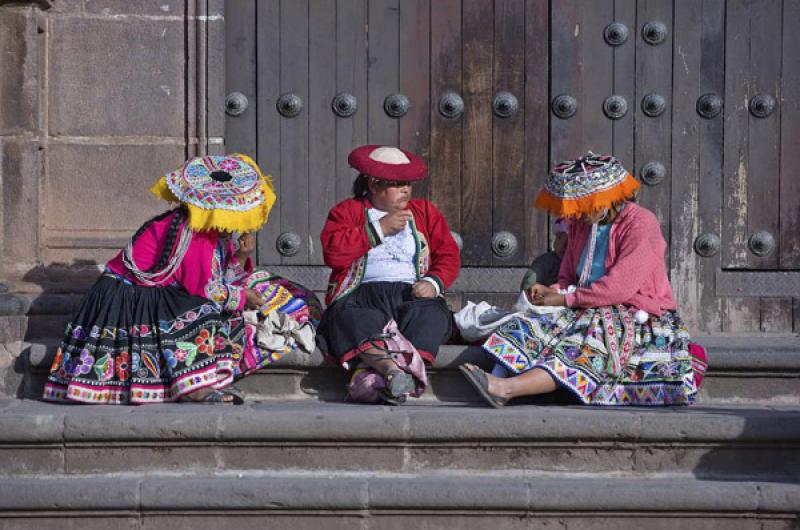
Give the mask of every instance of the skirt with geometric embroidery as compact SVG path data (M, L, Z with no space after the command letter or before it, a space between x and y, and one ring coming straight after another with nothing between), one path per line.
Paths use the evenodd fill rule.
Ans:
M57 351L45 389L43 399L51 401L108 404L134 404L170 402L201 388L222 388L232 383L245 342L245 324L241 313L223 313L217 305L204 298L191 295L176 287L150 287L136 286L113 275L104 274L90 290L74 318L68 323L64 337Z
M694 401L697 391L690 355L688 350L690 337L686 327L676 312L668 312L660 317L653 316L644 323L635 322L633 311L622 306L580 310L566 309L554 314L526 314L503 324L484 342L483 348L502 365L516 375L537 368L545 370L563 387L573 393L582 403L598 405L688 405Z

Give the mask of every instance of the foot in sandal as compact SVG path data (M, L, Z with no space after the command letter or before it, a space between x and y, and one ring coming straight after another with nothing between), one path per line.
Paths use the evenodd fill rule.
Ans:
M496 390L494 387L497 379L478 367L472 364L462 364L459 369L468 381L488 404L494 408L501 408L507 404L509 398L495 394Z

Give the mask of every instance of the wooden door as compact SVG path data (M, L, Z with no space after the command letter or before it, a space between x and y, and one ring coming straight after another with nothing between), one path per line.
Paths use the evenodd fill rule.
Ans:
M800 20L800 3L788 0L229 0L226 4L228 113L226 149L252 154L275 179L279 201L266 228L259 235L258 261L269 266L288 266L324 279L318 235L330 206L348 196L355 175L345 161L352 147L366 143L396 144L420 154L430 165L430 179L415 187L415 195L433 199L461 239L464 270L459 286L464 298L508 301L497 292L512 293L526 265L549 245L548 217L531 206L551 163L590 151L615 154L643 184L639 202L657 215L670 248L667 262L681 311L695 330L713 331L800 331L800 273L800 182L794 175L800 156L800 49L792 38L792 21Z

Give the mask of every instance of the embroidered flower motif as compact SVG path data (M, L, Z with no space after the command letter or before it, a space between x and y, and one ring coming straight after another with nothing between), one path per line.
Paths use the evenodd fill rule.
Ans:
M179 349L175 351L167 349L163 349L163 354L166 360L166 366L170 371L176 367L179 360L182 361L186 354L184 350ZM179 358L178 353L183 351L183 358Z
M116 363L116 368L117 378L121 381L127 381L129 378L130 365L129 360L129 354L127 351L123 351L117 356Z
M87 349L83 349L80 354L80 358L79 358L77 363L72 367L71 372L74 377L77 377L84 374L88 374L91 370L94 364L94 358Z
M183 362L187 358L188 352L188 351L182 348L177 348L174 353L174 356L178 361ZM165 354L168 350L165 350Z
M214 338L213 342L214 346L214 351L219 351L224 349L225 347L226 342L224 338L221 334L217 334Z
M239 164L233 160L229 159L226 159L219 163L220 170L221 169L228 171L239 169Z
M107 354L96 361L94 367L94 371L98 378L102 381L108 381L113 377L114 373L114 359L108 354Z
M179 320L176 320L174 326L176 330L180 330L184 328L185 325L183 321Z
M565 349L564 353L566 357L572 361L574 361L580 356L580 352L577 347L571 346L570 346Z
M214 350L214 335L206 329L202 329L199 333L194 342L197 346L198 351L207 355L211 355Z
M72 338L77 340L81 340L85 338L85 334L83 330L80 326L78 326L73 329L72 334Z
M660 336L656 337L655 342L656 346L660 348L664 348L666 345L666 340L664 336Z

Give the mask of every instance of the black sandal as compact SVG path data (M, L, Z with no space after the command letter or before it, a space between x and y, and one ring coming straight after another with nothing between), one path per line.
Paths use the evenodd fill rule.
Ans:
M459 366L459 369L468 381L488 404L494 408L499 409L507 404L508 399L490 394L488 390L488 377L486 372L479 368L472 370L465 365Z
M233 398L232 403L235 405L240 405L244 404L246 394L239 388L232 384L224 388L218 390L220 393L234 397Z
M384 377L387 386L381 391L380 396L383 401L392 405L399 405L405 403L408 394L414 391L415 384L412 376L398 368L389 371Z
M179 402L187 403L210 404L217 404L232 405L235 401L226 399L229 394L224 393L218 390L215 390L205 395L203 398L198 399L194 399L189 395L184 396L179 399Z

